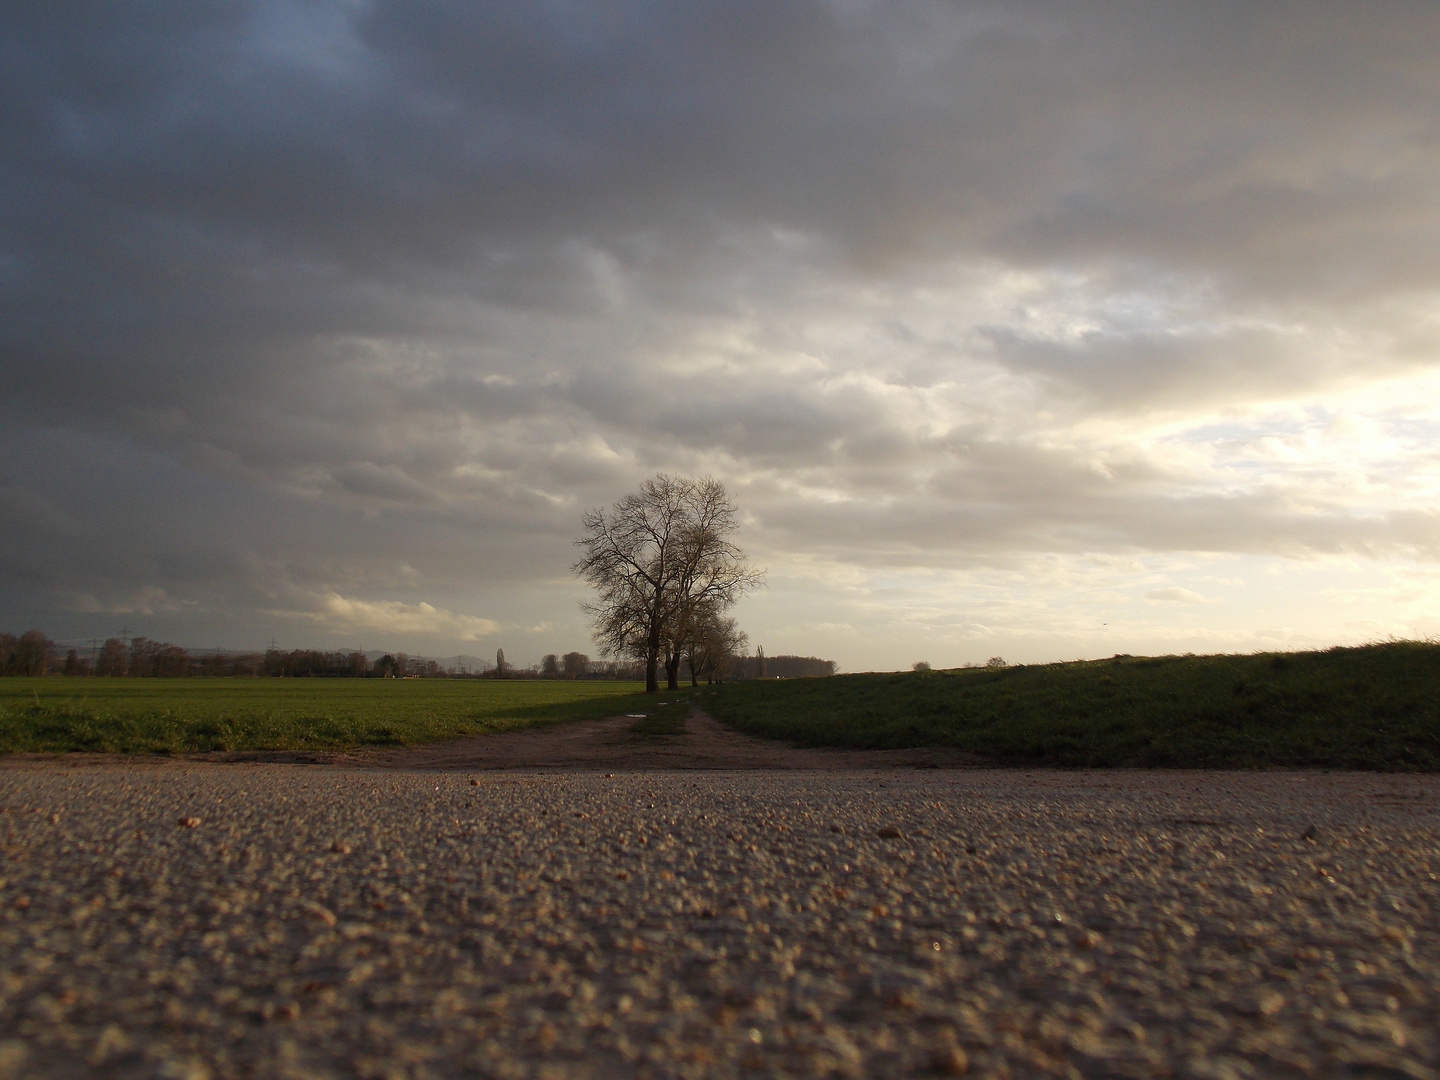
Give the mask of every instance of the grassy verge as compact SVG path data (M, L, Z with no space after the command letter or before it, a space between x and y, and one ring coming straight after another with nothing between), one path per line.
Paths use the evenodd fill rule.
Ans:
M813 745L885 748L951 746L986 754L1011 765L1256 768L1285 766L1427 771L1440 769L1440 644L1399 642L1306 653L1136 658L992 669L839 676L833 678L731 684L699 702L721 721L755 735Z
M209 751L342 749L367 746L406 745L560 721L597 718L629 712L651 711L655 699L643 696L640 684L623 682L295 679L105 679L51 677L39 679L0 678L0 752L95 751L129 753L173 753Z

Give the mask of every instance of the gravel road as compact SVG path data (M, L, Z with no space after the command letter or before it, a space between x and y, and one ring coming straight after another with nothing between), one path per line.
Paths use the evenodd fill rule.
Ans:
M1440 1063L1440 938L1436 915L1440 778L1364 775L962 771L539 773L427 773L269 765L0 767L0 1077L513 1077L819 1075L1167 1076L1436 1076Z

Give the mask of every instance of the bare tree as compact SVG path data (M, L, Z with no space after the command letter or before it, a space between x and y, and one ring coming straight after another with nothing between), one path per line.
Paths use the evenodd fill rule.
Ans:
M576 679L588 673L590 664L588 656L577 651L565 653L561 660L565 678Z
M583 535L577 542L584 555L571 569L598 591L596 599L581 605L593 621L596 640L607 655L636 657L645 663L647 693L658 692L658 669L663 659L669 688L676 689L688 624L702 604L725 610L746 592L760 585L763 575L746 565L743 551L728 538L739 529L737 510L721 483L707 476L696 480L659 474L616 503L608 515L602 510L587 511L582 519Z
M32 629L22 634L14 641L8 666L12 667L14 674L22 676L42 676L46 673L55 648L54 643L41 631Z
M560 676L560 664L558 654L546 654L542 660L541 671L542 678L550 679L558 679Z
M688 639L684 649L692 686L697 685L701 677L712 683L716 677L724 675L748 641L748 636L738 629L735 618L724 615L712 605L701 605L690 623Z
M96 674L102 676L116 677L125 675L127 668L127 654L125 643L119 638L107 638L98 656L96 667Z

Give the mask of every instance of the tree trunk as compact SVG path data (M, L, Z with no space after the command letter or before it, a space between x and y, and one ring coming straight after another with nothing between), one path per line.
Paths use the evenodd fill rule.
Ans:
M667 677L667 690L678 690L679 686L678 679L680 660L679 654L667 656L665 665Z
M648 636L646 652L646 694L658 693L659 688L658 683L657 672L660 656L660 631L661 627L658 619L654 619Z

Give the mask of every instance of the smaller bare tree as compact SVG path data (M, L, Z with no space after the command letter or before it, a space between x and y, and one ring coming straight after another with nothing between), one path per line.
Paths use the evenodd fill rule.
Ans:
M726 674L737 656L739 656L748 643L748 636L739 629L734 618L721 614L712 604L702 608L692 624L690 635L684 649L692 686L696 686L702 677L710 683Z

